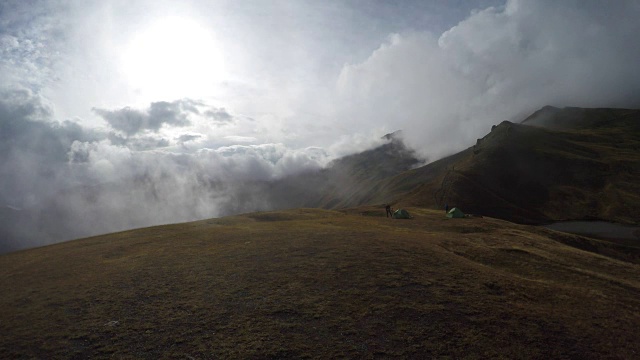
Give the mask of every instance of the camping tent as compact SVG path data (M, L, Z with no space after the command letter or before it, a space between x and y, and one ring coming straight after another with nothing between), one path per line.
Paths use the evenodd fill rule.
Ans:
M454 207L447 213L447 217L450 218L464 218L465 216L465 215L459 208L455 207Z
M406 210L402 209L397 209L393 214L393 218L396 219L411 219L411 217L409 213Z

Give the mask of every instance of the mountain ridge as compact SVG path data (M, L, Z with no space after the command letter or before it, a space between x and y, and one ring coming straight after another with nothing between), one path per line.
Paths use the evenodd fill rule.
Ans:
M375 187L386 189L388 201L403 206L419 206L433 209L458 206L466 211L523 223L537 224L570 219L599 219L637 225L640 215L640 178L640 110L624 109L590 109L545 107L518 123L505 121L494 127L490 132L467 149L416 169L412 169L380 181Z

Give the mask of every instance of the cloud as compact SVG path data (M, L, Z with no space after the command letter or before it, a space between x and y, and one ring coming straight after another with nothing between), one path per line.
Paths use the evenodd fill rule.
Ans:
M232 121L233 117L223 108L215 109L217 108L212 108L206 111L205 111L204 115L208 118L222 124L223 123L227 123Z
M67 18L58 18L52 15L64 8L64 5L58 2L44 1L34 1L26 2L16 1L8 2L4 1L0 7L0 28L2 32L0 36L0 81L5 85L10 84L28 88L36 91L56 81L55 68L60 62L60 54L64 44L64 30L68 25Z
M276 144L244 145L237 145L221 147L213 151L217 154L222 155L224 162L224 166L228 171L241 180L272 180L303 171L322 168L328 161L328 154L323 150L319 148L311 147L303 149L294 150L287 148L284 144L278 143Z
M639 2L625 1L607 3L595 2L520 1L512 0L503 7L493 7L473 13L466 19L439 36L426 32L408 32L393 35L364 61L344 66L337 82L339 113L351 131L384 125L392 129L404 129L407 141L429 157L436 158L460 150L488 131L491 125L506 119L519 121L527 114L545 105L595 107L640 107L640 74L637 70L637 60L640 56L640 47L635 46L640 24L636 20L640 14Z
M117 110L107 110L93 107L93 111L104 119L115 130L121 131L128 136L134 135L146 130L157 132L164 124L177 127L190 125L189 114L198 114L199 112L192 101L188 100L177 100L172 102L168 102L164 101L151 103L149 108L145 110L138 110L127 107Z
M228 135L223 138L237 144L240 143L254 143L258 141L259 140L254 137L243 136L235 135Z
M169 146L171 142L160 133L140 131L126 138L114 132L92 130L71 121L53 121L53 112L42 98L29 90L3 91L0 95L0 218L0 252L137 227L215 217L237 211L265 210L269 208L268 198L255 185L305 170L318 168L326 162L326 153L314 148L291 149L282 144L241 145L197 150ZM170 103L153 103L143 116L160 119L157 124L174 123L178 107L188 103L182 101ZM203 137L198 134L183 134L178 137L178 142L196 142ZM194 114L206 105L198 103L195 108L180 111Z
M106 136L112 145L127 147L133 150L148 150L161 148L165 148L171 146L170 140L160 135L154 134L150 134L138 135L130 137L124 137L115 132L111 132Z
M69 121L59 122L50 120L51 109L42 98L27 89L4 90L0 91L0 184L0 233L0 251L45 243L51 239L47 232L41 228L41 205L61 189L72 185L77 180L67 172L67 151L74 141L93 141L99 138L99 134L83 128L79 125Z
M0 89L0 116L5 120L5 124L9 124L16 125L17 121L14 119L24 118L30 120L46 120L52 115L51 107L47 105L41 97L35 94L28 88L19 87L14 89ZM3 134L8 137L9 134L5 133Z
M46 193L57 184L64 181L64 175L58 171L59 165L67 163L67 152L69 147L75 141L94 141L102 137L99 133L85 129L76 123L68 121L60 122L50 120L51 113L50 107L44 103L40 97L25 89L0 91L0 177L3 185L0 190L0 201L16 204L31 203L36 192Z
M178 143L183 144L183 143L196 140L202 137L202 135L194 134L183 134L177 138Z

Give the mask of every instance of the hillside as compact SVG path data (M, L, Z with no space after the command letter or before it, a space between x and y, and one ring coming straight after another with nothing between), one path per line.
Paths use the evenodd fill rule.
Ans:
M446 219L442 211L411 209L414 220L391 220L383 217L383 209L371 207L338 212L306 209L260 213L128 231L8 254L0 256L0 353L7 358L295 358L578 358L582 359L635 358L640 351L640 283L639 250L489 218Z
M381 186L388 189L395 202L403 206L416 206L443 208L445 204L459 207L468 212L487 215L522 223L541 223L555 220L578 219L600 219L625 223L637 223L640 216L640 111L619 109L586 109L570 108L560 109L547 107L535 113L520 124L502 122L472 147L457 154L386 180Z
M381 181L393 177L410 169L421 163L413 151L405 146L401 137L401 131L383 136L388 142L375 148L340 158L336 159L325 168L319 171L313 171L291 176L266 184L260 191L261 196L266 196L270 209L281 209L305 207L336 209L380 202L388 196L380 187Z
M307 173L273 182L258 193L270 196L266 203L274 209L302 207L314 207L334 209L372 204L392 203L398 206L413 206L441 209L447 204L460 207L466 212L487 215L521 223L538 224L559 220L594 219L637 224L640 216L640 110L610 109L558 108L547 106L534 113L519 124L506 121L496 126L473 146L461 152L412 170L419 162L397 137L383 146L337 160L326 169L319 172Z

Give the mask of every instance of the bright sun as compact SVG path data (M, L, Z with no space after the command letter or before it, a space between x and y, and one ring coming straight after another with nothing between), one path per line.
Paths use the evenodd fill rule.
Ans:
M194 21L186 18L174 17L167 17L157 21L142 31L134 34L123 55L122 60L123 71L130 85L134 90L155 98L177 98L200 95L212 87L214 83L221 81L224 71L224 64L222 50L211 31Z

